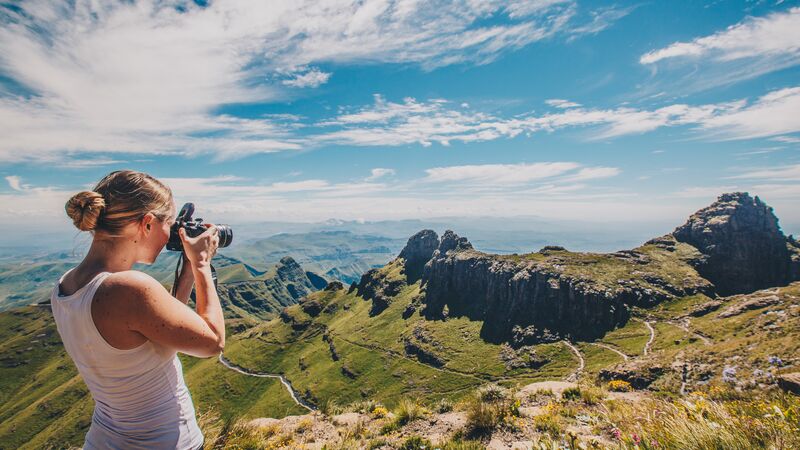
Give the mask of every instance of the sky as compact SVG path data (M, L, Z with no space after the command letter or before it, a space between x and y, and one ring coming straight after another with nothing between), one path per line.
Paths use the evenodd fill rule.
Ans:
M168 183L180 203L193 200L208 219L226 222L356 220L490 216L533 216L555 221L680 223L724 192L747 191L773 206L786 234L800 232L800 3L788 1L656 1L618 2L562 0L448 1L176 1L74 2L26 0L0 3L0 222L20 230L32 224L54 230L70 226L62 205L73 193L90 188L110 170L142 170Z

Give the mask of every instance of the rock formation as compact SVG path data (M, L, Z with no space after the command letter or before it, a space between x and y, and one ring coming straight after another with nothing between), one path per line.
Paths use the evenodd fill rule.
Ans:
M415 282L421 277L425 265L431 258L434 252L439 245L438 235L433 230L425 229L412 236L400 253L398 257L404 259L404 271L409 285Z
M738 192L723 194L711 205L698 211L672 233L678 241L687 243L697 248L704 256L694 264L699 273L714 284L719 295L728 295L751 292L770 286L783 286L799 278L796 261L792 260L793 239L787 239L781 231L772 209L757 197L753 198L747 193Z
M273 317L284 307L297 303L302 298L313 292L323 288L327 282L321 276L305 271L293 258L286 256L275 267L275 275L270 277L257 277L250 280L220 283L218 291L227 317L238 317L246 315L251 315L265 320Z
M615 295L595 289L590 284L564 276L551 268L528 261L517 262L498 258L474 250L468 240L449 230L442 237L441 243L426 266L422 278L424 314L431 318L441 318L446 305L450 316L466 316L476 320L484 320L481 337L496 342L512 340L513 334L527 334L530 339L519 339L515 344L522 345L539 340L553 340L562 335L585 338L596 337L628 320L628 310L624 302L635 300L624 295Z

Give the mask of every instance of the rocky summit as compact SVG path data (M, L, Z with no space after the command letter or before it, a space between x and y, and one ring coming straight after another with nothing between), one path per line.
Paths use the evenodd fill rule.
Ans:
M698 211L672 233L676 239L696 247L703 255L695 264L699 273L713 283L719 295L728 295L750 292L770 286L782 286L800 278L800 268L796 240L787 238L781 231L772 209L757 197L753 198L747 193L738 192L723 194L711 205Z

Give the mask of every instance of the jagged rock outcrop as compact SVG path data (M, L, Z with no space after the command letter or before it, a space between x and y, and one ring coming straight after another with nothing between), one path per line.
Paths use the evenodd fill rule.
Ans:
M439 247L439 240L436 232L429 229L425 229L412 236L400 253L398 257L404 259L404 272L406 275L407 283L411 284L419 280L422 275L425 264L430 260L434 251Z
M330 282L325 286L323 290L328 291L336 291L344 289L344 287L341 281L335 280Z
M678 241L687 243L697 248L704 256L694 263L699 273L715 285L717 293L724 296L755 291L767 287L785 285L799 278L797 264L793 260L793 241L785 237L771 208L757 197L753 198L747 192L724 193L711 205L698 211L672 233Z
M238 281L219 283L218 292L227 318L251 316L266 320L275 316L284 307L298 303L301 299L311 293L320 289L320 280L326 281L321 277L311 272L305 271L293 258L286 256L275 267L274 276L263 275L244 281Z
M369 314L373 316L378 314L387 308L391 302L391 298L398 294L403 287L407 285L404 278L393 278L382 268L375 268L368 271L362 275L360 282L355 288L357 294L363 298L372 302L372 307ZM397 264L396 260L389 264Z

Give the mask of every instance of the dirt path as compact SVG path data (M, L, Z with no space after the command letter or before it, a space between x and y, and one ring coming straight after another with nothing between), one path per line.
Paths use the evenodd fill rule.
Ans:
M650 349L651 345L655 338L655 331L653 327L651 325L650 321L643 321L643 322L648 329L650 333L650 337L645 346L643 350L643 355L647 356L650 352Z
M578 358L579 360L579 365L576 371L568 376L565 381L572 382L577 381L583 371L585 367L585 361L582 355L578 349L574 345L564 339L562 342L569 347Z
M611 351L616 353L621 356L626 362L630 357L626 354L617 349L614 348L608 345L600 343L594 343L594 342L589 344L594 345Z
M310 411L314 411L317 409L314 406L306 402L297 395L290 383L282 374L273 374L256 372L250 371L234 364L227 360L222 353L219 356L220 363L227 368L244 375L263 378L275 378L279 379L282 385L286 388L294 402L298 405Z
M682 321L667 321L671 324L680 328L689 334L695 336L701 340L706 345L712 345L712 341L708 337L701 333L697 331L695 331L690 328L690 324L689 319L685 319Z

